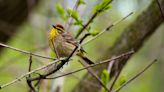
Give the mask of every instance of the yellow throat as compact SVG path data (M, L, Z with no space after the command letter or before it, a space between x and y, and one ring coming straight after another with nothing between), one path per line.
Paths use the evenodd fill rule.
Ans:
M49 40L52 41L57 37L58 33L57 29L53 28L52 28L49 35Z

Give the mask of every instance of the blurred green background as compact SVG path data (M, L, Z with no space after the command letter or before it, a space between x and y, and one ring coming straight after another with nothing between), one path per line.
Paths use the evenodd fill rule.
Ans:
M17 32L14 34L12 34L9 40L5 42L5 44L24 50L40 54L46 56L52 56L50 50L48 46L47 38L49 30L53 27L51 25L60 23L61 24L66 25L66 21L63 18L58 12L56 8L59 3L65 10L68 8L73 8L74 4L75 4L76 0L40 0L36 6L28 14L27 19L23 22L16 28ZM124 88L119 92L163 92L164 88L163 89L164 81L164 71L163 67L164 65L162 61L164 60L163 56L164 50L164 25L160 25L160 27L151 35L149 39L146 40L141 48L128 62L121 74L121 76L125 76L127 80L132 77L136 74L155 58L159 61L156 63L142 75ZM112 30L107 32L100 37L83 47L87 51L87 56L94 61L102 57L102 54L108 49L106 48L112 47L117 38L125 31L124 28L126 28L130 23L134 22L136 17L142 13L150 4L153 0L114 0L112 3L112 8L105 12L99 15L91 25L91 31L101 31L105 28L110 24L120 19L125 16L131 12L135 13L127 19L121 22L120 24L113 27ZM0 52L0 85L4 84L14 79L28 71L29 56L9 49L3 48ZM47 80L49 81L44 83L46 84L41 86L42 92L46 92L43 86L47 86L49 88L49 92L54 92L55 85L61 85L62 90L64 90L60 92L70 92L76 86L79 81L87 71L82 71L71 75L60 78L56 80ZM85 4L79 6L78 11L80 16L84 23L89 19L93 12L93 8L102 1L100 0L84 0ZM24 78L23 80L0 90L0 92L28 92L28 87L26 82ZM62 72L68 72L82 67L79 62L76 61L78 60L75 56L74 59L66 65L60 70L59 74ZM52 61L44 59L33 57L33 64L32 68L34 69L48 63ZM73 25L70 30L71 34L75 35L79 26ZM33 0L27 0L30 2ZM90 82L89 80L85 83Z

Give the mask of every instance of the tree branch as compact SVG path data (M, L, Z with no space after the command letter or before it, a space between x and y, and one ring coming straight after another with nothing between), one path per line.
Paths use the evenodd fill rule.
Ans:
M78 38L83 31L88 27L90 23L92 23L94 19L99 15L97 14L99 14L103 11L99 10L101 11L96 11L91 17L85 25L84 23L84 25L79 31L75 37L76 38ZM110 4L113 0L111 0L107 3L109 4L105 4L107 5Z
M143 43L146 39L150 37L163 22L163 17L161 15L159 8L155 2L154 0L149 6L149 7L142 12L136 19L134 22L133 22L128 26L123 30L125 30L119 38L118 37L114 45L105 52L102 56L105 56L100 59L102 59L111 58L109 57L120 55L118 54L126 52L132 49L135 49L133 50L138 51L141 47ZM85 92L89 90L90 89L85 89L85 86L79 82L80 83L74 88L73 92ZM130 57L122 61L120 62L122 63L114 63L114 66L119 66L120 69L122 69L126 63L126 62L131 56ZM107 68L107 65L102 65L101 67L97 67L96 70L98 70L99 75L101 74L102 70ZM82 78L89 80L92 80L92 77L87 74ZM111 77L114 75L115 75L116 71L114 67L113 66ZM94 92L100 89L101 88L92 88L91 92ZM159 0L160 4L160 5L164 5L164 0ZM164 6L161 6L162 11L164 11ZM93 81L92 81L93 83L95 82ZM98 59L97 61L99 61Z
M124 87L131 82L137 78L141 75L149 68L156 62L158 61L156 59L154 60L149 64L142 70L137 74L133 77L123 84L117 89L114 91L111 92L118 92Z
M56 60L56 58L52 58L50 57L44 56L37 54L36 54L23 50L10 46L2 43L0 43L0 47L1 46L5 48L7 48L20 52L26 54L31 55L42 58L46 59L55 60Z

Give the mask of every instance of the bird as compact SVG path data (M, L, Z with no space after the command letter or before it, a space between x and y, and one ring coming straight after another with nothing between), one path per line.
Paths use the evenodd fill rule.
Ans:
M78 45L78 43L74 37L67 31L65 31L64 27L60 24L55 24L57 25L52 25L52 27L49 33L48 40L49 45L52 50L53 51L54 51L57 57L58 58L65 57L69 57L69 56ZM85 56L85 52L83 48L81 47L75 54L83 60L88 64L95 64L92 61Z

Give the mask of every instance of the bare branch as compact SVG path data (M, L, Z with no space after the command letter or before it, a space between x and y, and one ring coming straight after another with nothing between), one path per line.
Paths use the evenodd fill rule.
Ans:
M66 31L69 31L70 27L72 26L73 18L71 17L72 16L72 11L71 14L69 15L70 17L67 24L66 24ZM76 0L76 2L73 8L73 11L77 11L78 8L79 6L79 2L80 0ZM68 25L67 25L68 24Z
M36 91L32 84L28 79L29 78L31 78L31 74L30 73L28 77L26 77L26 81L28 85L30 88L29 92L36 92ZM29 67L28 72L30 72L32 67L32 55L30 53L29 60Z
M30 54L34 56L47 59L56 60L56 58L52 58L50 57L44 56L37 54L36 54L23 50L10 46L2 43L0 43L0 46L14 50L22 53L30 55L28 54Z
M161 6L159 2L159 0L156 0L160 11L163 18L164 20L164 14L162 10Z
M114 26L118 24L127 18L134 13L132 12L130 13L126 16L121 19L110 25L105 29L98 34L92 38L83 43L82 46L83 46L90 42L94 40L98 37L100 36L107 31L108 31Z
M97 66L98 65L99 65L111 62L112 61L114 61L123 57L128 56L134 53L134 51L129 51L129 52L122 54L111 59L108 59L94 64L90 65L89 65L86 67L79 69L75 70L71 72L66 73L58 76L56 76L52 78L45 78L48 79L54 79L58 78L72 74L86 69Z
M90 75L91 73L91 77L92 75L103 88L104 86L104 90L105 89L109 92L109 89L107 87L101 80L97 75L92 68L86 68L88 71ZM87 67L89 65L85 62L81 61L79 62L85 67Z
M119 76L123 68L120 70L118 70L114 79L109 90L111 90L108 92L111 92Z
M80 30L75 37L76 38L78 38L83 31L88 27L90 23L92 23L94 19L98 16L98 14L102 12L101 9L100 11L96 11L88 21ZM111 0L111 1L106 4L106 5L110 4L113 0Z
M30 74L35 73L35 72L46 68L56 63L61 60L65 60L64 59L64 58L57 60L55 60L55 61L43 66L33 70L34 71L28 72L20 76L14 80L5 84L0 86L0 90L1 89L15 83L19 81Z
M149 64L142 70L136 75L123 84L117 89L114 91L112 92L118 92L124 87L131 82L137 78L142 74L149 68L156 62L158 61L156 59L154 60Z

